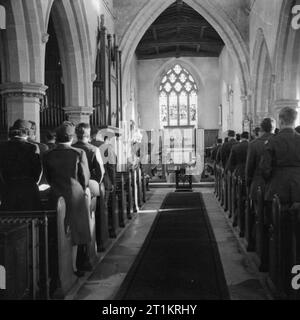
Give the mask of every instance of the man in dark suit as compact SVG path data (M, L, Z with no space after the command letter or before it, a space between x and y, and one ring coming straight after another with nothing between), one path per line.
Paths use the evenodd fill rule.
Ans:
M249 229L248 250L254 251L255 245L255 232L260 232L254 228L255 222L255 216L258 211L258 204L257 193L259 186L263 195L264 194L265 186L265 182L263 178L262 173L260 166L261 159L264 152L265 147L265 143L272 137L274 129L274 121L270 118L265 118L262 122L260 126L260 136L250 142L248 152L246 166L246 185L250 202L249 211L249 222L248 220ZM261 256L261 271L265 271L267 262L264 260L267 255L267 247L268 237L265 237L263 240ZM268 225L266 224L262 227L264 228L263 235L268 235Z
M227 164L233 145L237 144L237 142L235 138L235 131L231 130L229 130L228 133L228 142L225 142L222 146L220 150L221 163L224 169L226 169Z
M247 156L249 140L249 133L244 131L241 135L241 142L233 145L231 151L229 158L227 162L226 171L230 171L236 175L238 177L240 177L244 182L245 178L245 169Z
M291 204L295 202L300 202L300 139L300 135L295 130L295 122L297 118L297 111L289 107L285 107L280 111L279 118L280 131L277 135L269 138L265 143L265 148L260 167L264 178L268 185L267 185L265 193L265 200L271 202L275 193L278 195L282 204Z
M40 178L42 170L38 147L28 142L28 138L31 125L28 121L22 120L17 120L11 128L9 134L10 140L6 142L1 143L0 148L0 174L2 182L2 197L1 210L6 211L35 211L41 209L39 194L37 184Z
M77 142L72 147L77 148L84 150L87 156L89 167L91 175L91 180L95 180L99 184L101 184L105 173L105 170L102 158L100 152L99 148L89 143L90 139L90 135L91 129L90 125L86 123L80 123L76 128Z
M101 185L105 171L99 148L89 143L91 136L91 128L89 124L85 123L80 123L76 128L77 142L72 146L75 148L84 150L86 154L89 166L90 173L91 175L89 183L89 187L93 198L100 196L100 191ZM90 271L92 268L90 261L89 251L87 245L82 245L78 247L78 253L77 266L82 270ZM100 212L96 212L96 220L99 220L97 214Z
M261 122L260 133L260 137L250 142L249 147L246 165L246 185L249 191L249 196L252 201L256 204L256 194L258 187L262 187L261 188L264 193L265 186L265 182L262 176L262 172L259 165L265 148L265 143L272 137L272 133L274 129L273 124L273 120L270 118L266 118Z
M236 199L240 205L234 213L234 218L233 225L237 226L239 218L240 236L243 237L245 229L245 202L246 198L245 175L245 169L248 149L249 139L249 133L244 131L241 135L241 142L233 145L231 151L229 158L227 162L226 171L231 172L232 176L234 175L242 181L242 187L241 191L237 193Z
M90 175L86 153L82 150L71 147L75 131L75 126L69 122L64 122L64 124L57 129L57 147L45 153L43 160L44 170L46 178L51 188L52 196L54 200L63 195L66 202L66 216L65 220L66 228L70 230L73 247L73 271L79 278L85 274L82 271L77 269L76 261L77 259L77 249L79 245L86 245L91 241L91 237L89 223L89 207L85 191L88 186Z

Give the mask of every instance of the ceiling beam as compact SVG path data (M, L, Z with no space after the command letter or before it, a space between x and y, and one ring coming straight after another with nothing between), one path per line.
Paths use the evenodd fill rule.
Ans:
M194 51L184 51L182 50L179 52L179 56L177 56L177 54L178 52L174 50L169 52L149 55L137 53L137 58L140 60L161 59L160 58L180 57L219 57L220 54L216 52L207 52L201 51L198 53L197 53Z
M199 29L203 27L204 26L208 28L213 28L205 21L193 20L176 22L176 19L175 21L171 21L164 23L155 23L151 26L154 27L157 29L162 29L173 28L173 30L175 26L178 27L182 28L186 27L187 28L192 27L199 28Z
M162 41L149 41L142 43L139 44L138 49L145 50L143 49L148 49L156 47L165 47L181 45L198 46L196 45L207 46L220 47L224 45L224 43L220 41L214 40L202 39L198 41L185 39L179 39L173 38L175 39L171 39Z

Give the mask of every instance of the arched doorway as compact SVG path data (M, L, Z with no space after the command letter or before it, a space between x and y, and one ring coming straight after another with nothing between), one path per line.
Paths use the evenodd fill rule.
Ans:
M67 118L64 111L65 105L65 87L63 82L62 61L61 63L60 52L58 42L54 26L54 22L52 16L50 16L48 28L49 39L46 46L45 63L45 84L48 88L46 92L46 98L43 103L41 109L40 122L41 120L41 129L42 133L46 130L50 130L60 125Z

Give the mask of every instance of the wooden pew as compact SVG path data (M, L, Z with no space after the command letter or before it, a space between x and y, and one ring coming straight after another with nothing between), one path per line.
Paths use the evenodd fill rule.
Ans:
M145 203L146 203L146 199L147 187L147 180L146 175L143 169L143 167L141 164L141 169L142 185L142 202Z
M254 205L253 201L249 198L249 191L247 188L246 193L246 205L245 203L246 208L245 227L245 235L247 243L247 251L250 252L254 252L256 247L255 238L255 212Z
M268 271L269 253L269 235L270 227L268 221L265 221L265 212L264 195L262 191L261 187L258 187L257 194L257 204L255 210L255 233L256 245L255 243L256 250L260 263L259 271L266 272Z
M139 208L141 208L143 204L142 197L143 199L142 190L142 175L140 165L136 168L136 176L137 194L137 203Z
M116 177L116 190L118 197L118 202L119 222L119 226L123 228L124 228L127 222L127 210L126 199L125 182L124 173L122 172L117 172Z
M238 177L237 194L237 223L240 231L239 235L242 239L245 235L245 213L246 209L245 202L246 198L245 197L245 188L244 183L241 177Z
M105 199L105 189L104 184L101 184L100 189L100 197L97 198L96 210L95 213L96 232L97 252L101 252L105 251L108 246L110 242L109 234L108 219L108 210Z
M124 172L125 186L126 197L127 209L127 217L128 219L132 219L133 213L133 198L132 181L132 177L131 170L126 171L128 172Z
M137 184L136 171L135 169L131 169L130 171L131 177L132 189L132 196L133 210L133 214L137 213L138 211L138 207L137 198L138 200L137 191Z
M233 217L233 224L234 228L236 225L237 203L237 178L235 174L233 172L232 176L231 191L231 198L230 213L229 218Z
M114 186L113 191L109 193L107 205L108 205L108 218L109 232L109 236L112 238L116 238L120 231L119 220L119 219L118 196L116 190L116 167L114 166L110 171L110 176L112 183Z
M270 249L269 274L271 279L277 290L279 297L289 299L300 299L300 294L292 288L292 268L299 263L300 250L299 233L300 230L299 225L299 212L300 204L288 204L282 205L278 196L276 194L273 199L272 214L272 221L270 229Z
M65 222L66 205L64 200L61 196L56 203L56 209L52 210L35 212L1 212L0 217L0 225L18 226L23 225L27 230L26 241L23 242L27 244L25 247L27 259L27 276L24 281L28 283L28 293L26 298L31 299L47 299L52 298L59 299L63 298L73 285L77 279L73 273L72 262L72 245L70 235L66 233L65 226Z

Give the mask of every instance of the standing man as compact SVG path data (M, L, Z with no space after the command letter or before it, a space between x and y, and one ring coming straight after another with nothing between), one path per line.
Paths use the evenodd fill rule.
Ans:
M226 169L227 165L227 162L229 158L233 145L237 144L237 142L235 138L235 131L229 129L228 134L228 141L224 143L220 149L220 156L221 164L224 170L224 176L223 180L224 186L223 188L224 192L224 198L223 196L224 204L224 210L227 211L229 207L229 194L231 190L231 180Z
M276 194L278 195L282 204L291 204L295 202L300 202L300 151L300 135L295 130L295 122L297 118L297 111L289 107L285 107L280 111L279 118L279 124L280 128L278 134L269 138L266 142L261 164L262 175L268 184L265 194L265 200L269 202L273 200L273 196Z
M72 258L74 274L80 277L84 275L83 270L77 270L77 249L79 245L86 245L91 241L91 237L89 223L89 208L87 203L85 191L89 183L90 175L88 163L86 155L83 150L72 148L72 144L75 132L75 126L70 122L64 122L57 130L56 135L57 147L44 155L43 160L45 175L48 182L51 187L52 196L55 200L62 195L66 202L66 216L65 221L66 229L70 230L73 247Z
M258 211L258 203L257 192L260 187L262 194L264 194L265 188L265 182L263 177L263 173L260 167L261 158L264 152L267 141L272 137L274 129L274 121L270 118L266 118L261 122L260 129L260 137L250 142L248 152L246 166L246 185L248 192L248 196L251 204L249 210L251 210L249 216L249 237L248 250L253 251L255 247L255 237L254 232L260 232L254 229L255 223L255 216ZM266 253L263 251L261 259L261 270L266 270L264 258ZM267 226L266 224L263 234L268 234ZM268 241L267 237L264 242ZM262 247L264 246L262 243Z
M249 133L244 131L241 135L241 142L233 145L231 151L230 156L227 163L226 170L231 172L231 174L235 176L242 181L242 190L237 195L237 203L241 203L237 210L238 214L234 213L234 217L233 226L237 226L238 222L240 227L240 236L243 237L245 232L245 204L246 198L245 175L245 169L248 149L249 139Z
M10 140L0 144L0 176L2 181L1 210L6 211L36 211L41 210L41 206L39 194L39 190L37 185L40 179L42 170L38 147L32 143L28 143L28 139L31 125L28 121L18 119L10 129L9 134Z

